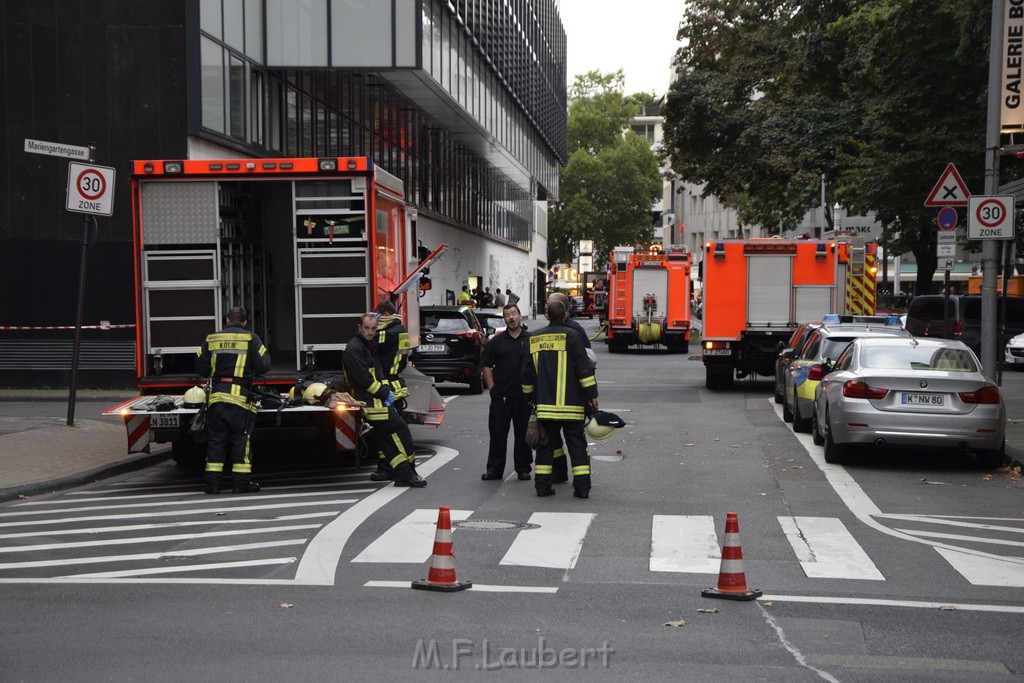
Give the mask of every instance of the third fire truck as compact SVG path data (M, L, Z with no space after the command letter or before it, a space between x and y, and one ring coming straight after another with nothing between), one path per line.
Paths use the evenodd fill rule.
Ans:
M752 375L771 376L780 350L798 324L821 320L827 313L851 313L870 315L874 313L874 245L854 248L849 242L768 238L709 242L705 244L702 266L704 312L703 316L702 357L706 371L706 386L710 389L728 388L734 379Z
M688 352L690 338L691 254L681 247L670 247L667 252L657 248L637 250L632 247L615 247L610 256L608 277L607 340L609 352L620 352L633 345L646 346L665 346L669 351Z

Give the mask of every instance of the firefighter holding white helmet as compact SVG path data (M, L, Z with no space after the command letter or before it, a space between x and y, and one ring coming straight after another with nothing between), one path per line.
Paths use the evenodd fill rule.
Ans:
M230 458L234 494L259 492L259 485L251 482L251 456L249 438L257 410L252 391L254 377L270 371L271 363L269 353L257 335L247 330L247 313L244 308L235 306L229 310L225 319L226 327L220 331L209 335L196 352L195 370L199 374L211 379L211 388L206 419L207 429L206 494L219 494L226 461Z

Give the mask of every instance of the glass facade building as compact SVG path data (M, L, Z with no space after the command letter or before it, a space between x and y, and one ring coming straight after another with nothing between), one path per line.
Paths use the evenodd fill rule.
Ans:
M421 209L492 238L527 247L533 232L533 201L558 196L558 166L566 160L566 95L565 34L553 0L198 0L192 22L198 28L190 41L190 133L259 156L365 156L403 180L410 200Z

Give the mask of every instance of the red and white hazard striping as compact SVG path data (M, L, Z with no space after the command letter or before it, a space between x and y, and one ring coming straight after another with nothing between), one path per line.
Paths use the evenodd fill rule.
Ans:
M335 448L339 451L350 451L356 449L357 434L356 417L355 412L347 412L335 413L335 437L336 441Z
M128 453L150 452L150 429L151 417L147 415L139 416L124 415L128 438Z
M10 325L0 325L0 331L37 330L73 330L77 327L73 325L49 326L32 326ZM117 329L135 328L136 324L113 324L104 322L94 325L83 325L80 329L98 329L102 330Z

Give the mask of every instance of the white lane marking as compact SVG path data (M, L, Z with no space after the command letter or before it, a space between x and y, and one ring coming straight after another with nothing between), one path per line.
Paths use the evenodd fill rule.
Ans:
M963 551L936 547L937 552L943 557L962 575L973 585L994 586L1024 587L1024 558L1018 558L980 557L975 554Z
M142 553L131 555L98 556L90 557L64 558L53 560L0 563L0 570L47 567L82 564L98 564L96 563L171 559L181 557L185 557L262 549L276 547L305 544L305 539L290 539L288 540L194 549L178 549L164 552Z
M104 505L77 507L62 507L58 509L46 510L38 510L4 513L0 513L0 517L21 517L33 515L52 514L64 514L93 511L156 507L179 506L196 506L196 500L178 500L147 503L134 503L111 505ZM336 490L290 494L286 496L274 496L275 499L284 498L303 498L344 494L368 493L378 490L374 488L366 488L364 489L356 489ZM253 495L245 496L232 496L232 501L246 502L267 498L268 496L258 497ZM216 501L207 500L212 503Z
M885 577L881 574L863 549L839 519L822 517L789 517L779 516L778 520L806 575L810 578L832 578L873 580L884 581Z
M721 553L712 516L654 515L652 522L652 538L649 571L705 573L718 573L720 568Z
M153 568L70 575L58 578L71 579L123 578L173 573L179 573L217 569L287 564L294 563L297 558L293 557L272 558L248 561L203 564L199 565ZM242 583L243 579L236 582Z
M947 602L913 601L867 598L796 595L766 595L757 599L761 602L791 602L821 604L900 607L934 609L943 608L954 608L960 611L971 611L1005 613L1024 614L1024 606L980 604Z
M0 577L0 584L116 584L120 585L131 584L141 584L220 585L266 585L281 586L312 585L316 584L302 584L291 579L231 578L204 578L200 577L184 578L167 577L155 578L88 578L72 576L48 578L23 578L13 579Z
M824 462L822 449L814 444L811 435L792 432L793 436L799 441L822 472L841 500L860 521L871 528L889 536L933 547L937 550L943 548L959 554L999 561L1011 561L1011 558L916 537L896 530L878 522L874 517L885 517L854 479L841 465L832 465ZM771 399L767 399L781 421L783 409Z
M558 587L523 586L474 584L466 590L481 592L535 593L552 594L557 593ZM411 589L411 582L407 581L369 581L364 584L364 587L378 587Z
M947 519L925 516L887 514L882 517L889 519L896 519L904 521L913 521L951 526L989 531L996 531L1019 534L1024 533L1024 528L1011 527L1005 526L986 524L971 523Z
M354 530L376 511L406 491L421 491L405 487L386 486L359 501L323 528L310 542L300 561L296 571L295 581L309 585L333 585L341 555L347 542ZM458 451L440 446L429 446L436 454L418 468L419 476L426 477L447 463L458 455Z
M417 509L402 520L395 524L375 540L355 558L351 562L410 563L420 564L429 560L432 554L437 525L438 509ZM465 520L472 514L472 510L451 510L450 515L453 522Z
M203 491L193 491L140 494L136 495L122 495L116 494L87 499L79 498L71 500L57 500L35 501L19 503L16 507L35 505L58 505L123 501L127 500L184 497L195 499L207 496ZM263 484L262 495L275 495L281 492L318 488L323 488L327 486L342 488L335 488L333 493L346 493L353 492L353 489L343 488L347 486L362 485L367 482L361 481L357 482L329 482L280 486ZM317 495L325 495L325 492Z
M323 525L317 524L297 525L252 529L242 529L186 534L178 534L85 541L32 545L8 547L0 547L0 553L45 551L52 550L149 543L190 540L199 540L210 538L303 530L316 529Z
M886 518L916 520L924 521L939 520L950 520L971 519L993 521L1006 521L1024 523L1024 518L991 517L979 516L939 515L898 514L892 513L883 513L878 517Z
M147 519L157 517L170 517L174 516L246 512L264 510L326 505L336 505L357 503L357 499L334 499L336 500L273 504L236 507L208 508L159 512L146 512L118 515L102 515L82 517L73 517L43 520L36 520L0 523L0 528L62 524L91 521L98 521L128 519Z
M458 395L452 395L454 396L444 397L442 399L446 405L457 398L458 398Z
M338 479L366 478L369 471L354 471L348 474L338 474L338 468L330 469L303 470L297 473L293 470L257 471L254 475L254 479L261 481L276 482L294 480L313 479L331 481ZM175 483L162 483L152 478L146 478L154 482L146 485L140 476L127 481L106 484L102 489L91 489L86 491L68 492L68 495L93 495L99 490L113 492L155 490L173 488L190 488L194 490L202 488L202 481L199 477L190 482L180 480ZM289 475L279 474L284 472Z
M230 519L223 518L197 521L129 525L37 531L0 534L0 539L14 539L27 537L54 536L72 536L84 534L92 534L159 529L170 529L182 527L233 524L253 524L303 520L324 517L335 517L340 511L332 511L293 515L284 515L272 518Z
M983 543L1016 547L1024 547L1024 542L982 537L977 537L959 534L949 534L937 532L931 532L908 529L897 529L897 531L920 537L937 538L941 538L949 540L957 540L978 543Z
M536 529L525 529L519 532L511 546L500 562L501 565L524 566L570 569L574 567L581 551L583 541L589 527L595 516L593 513L552 513L538 512L531 515L529 522L540 526Z

